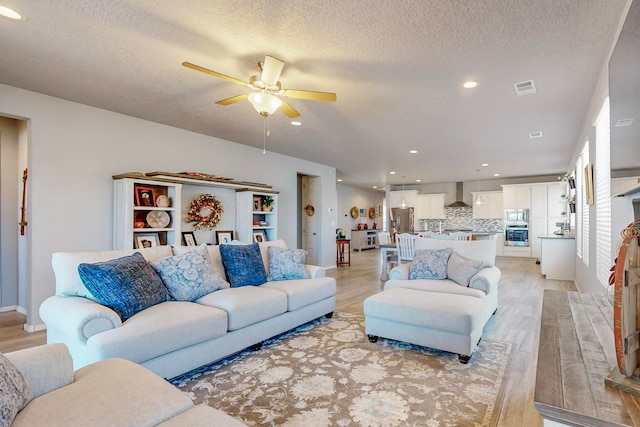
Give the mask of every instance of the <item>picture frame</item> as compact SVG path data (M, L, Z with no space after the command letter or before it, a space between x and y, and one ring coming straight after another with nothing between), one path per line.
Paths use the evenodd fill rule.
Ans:
M135 202L136 206L155 207L156 203L155 189L151 187L139 186L135 186Z
M263 231L254 231L253 234L253 242L261 243L267 241L266 236Z
M230 231L216 231L216 241L218 245L225 244L230 244L231 242L234 238L234 232L229 230Z
M135 248L138 249L153 247L160 246L160 242L158 233L149 233L145 234L135 234Z
M263 200L261 196L253 196L253 210L256 211L262 211L263 209Z
M585 200L587 205L594 205L594 191L593 168L593 163L588 163L584 169L585 189Z
M185 244L186 246L193 247L197 246L197 244L195 236L193 232L182 232L182 236Z

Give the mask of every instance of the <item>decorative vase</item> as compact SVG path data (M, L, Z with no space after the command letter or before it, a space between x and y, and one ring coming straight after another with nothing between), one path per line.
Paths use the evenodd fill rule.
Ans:
M271 206L264 206L263 204L263 208L262 210L266 212L271 212L273 208L273 206L269 205Z
M372 226L372 229L376 229L376 226L377 228L375 221Z
M368 224L364 224L364 229L367 230L368 228Z
M359 223L357 225L357 230L361 230L362 229L362 225L363 224Z

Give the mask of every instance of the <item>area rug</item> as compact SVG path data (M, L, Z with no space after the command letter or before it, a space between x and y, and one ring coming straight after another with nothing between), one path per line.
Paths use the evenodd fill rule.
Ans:
M319 319L269 341L258 351L245 351L234 357L170 380L181 390L188 394L196 404L204 403L221 410L251 426L299 426L308 427L353 426L494 426L499 414L511 352L511 344L483 339L467 365L459 363L457 355L384 339L374 343L369 342L364 332L364 316L336 312L332 319Z

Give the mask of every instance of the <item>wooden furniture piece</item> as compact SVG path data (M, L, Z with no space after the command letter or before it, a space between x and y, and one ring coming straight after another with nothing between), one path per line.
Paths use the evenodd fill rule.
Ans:
M403 233L396 236L396 242L398 253L398 262L401 263L406 262L410 262L413 260L414 256L415 241L416 237L415 235L407 233Z
M347 239L336 239L336 266L346 265L350 266L350 258L351 244L351 240Z
M259 191L254 191L246 189L236 189L236 216L237 240L248 242L254 242L254 233L264 234L264 238L268 241L273 241L278 239L278 233L277 229L278 221L278 192L270 190ZM273 203L270 210L267 210L263 203L265 197L272 197Z
M544 426L570 425L591 426L640 426L640 397L605 385L605 379L612 369L617 366L613 332L613 309L610 297L604 294L544 290L534 403L536 409L544 419Z
M576 243L574 237L554 236L546 236L540 238L541 242L541 272L547 279L564 280L569 280L571 281L575 279L575 269Z
M181 234L180 234L182 219L180 211L182 184L150 180L123 178L114 180L114 228L113 243L114 249L131 249L136 248L136 236L149 235L157 235L159 245L181 244ZM155 227L148 222L147 216L154 213L160 215L165 212L170 218L170 222L164 227ZM148 202L142 203L135 198L137 191L148 196L153 195L153 200L149 197ZM161 196L168 198L169 206L157 206L157 199Z
M375 249L378 244L377 241L377 234L378 230L374 229L369 230L352 230L351 235L351 239L353 242L353 251L357 250L360 252L365 249Z

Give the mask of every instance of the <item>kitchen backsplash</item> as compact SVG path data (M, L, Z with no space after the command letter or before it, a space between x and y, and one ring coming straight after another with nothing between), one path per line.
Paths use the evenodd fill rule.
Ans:
M415 225L415 231L431 231L436 232L440 231L440 223L442 230L455 229L470 229L477 232L492 232L501 233L503 230L503 219L489 219L473 218L473 209L464 207L462 208L445 208L445 219L441 220L435 219L419 219Z

